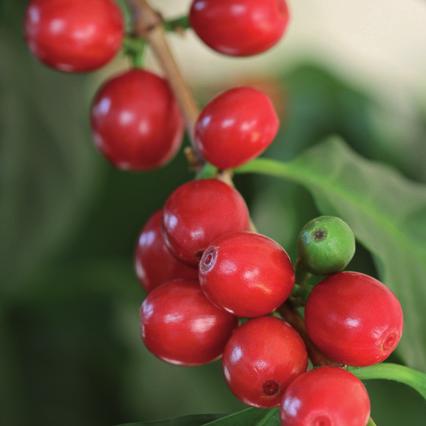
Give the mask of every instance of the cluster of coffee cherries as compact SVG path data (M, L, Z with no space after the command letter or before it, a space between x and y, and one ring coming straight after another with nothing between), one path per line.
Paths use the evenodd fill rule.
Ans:
M140 68L133 68L112 77L103 84L96 95L91 110L91 122L94 141L97 148L114 166L124 170L139 171L151 170L167 164L180 148L183 138L183 121L174 96L166 80L153 72ZM25 36L30 49L37 58L54 69L66 72L86 72L98 69L113 59L122 46L125 28L122 12L113 0L30 0L25 19ZM196 129L198 146L205 159L220 168L234 167L262 152L272 141L278 129L278 121L270 101L262 92L248 87L241 87L221 94L208 106L200 117ZM193 0L189 16L192 28L205 43L217 51L228 55L241 56L253 55L267 50L279 41L287 26L289 15L285 0ZM228 130L217 133L219 127Z
M244 200L234 188L216 179L202 179L187 183L177 188L167 200L163 208L152 216L141 232L135 258L137 274L148 295L142 305L140 315L142 338L148 350L161 359L173 364L188 366L202 365L222 357L224 376L232 392L242 401L250 406L268 408L281 405L282 425L365 426L369 418L370 404L366 389L356 377L341 367L373 365L386 359L396 347L402 334L403 320L401 306L392 292L376 279L358 272L343 272L355 253L355 241L353 233L347 224L337 217L325 216L314 219L303 228L298 239L298 269L322 278L315 286L310 285L304 312L307 334L316 347L337 366L322 366L308 371L308 354L304 341L295 329L280 316L280 307L296 299L302 285L296 284L293 265L285 250L276 242L266 236L249 231L249 215Z
M370 402L363 384L343 367L371 365L385 360L396 347L401 337L403 323L401 306L391 291L376 279L357 272L343 272L355 253L355 239L350 227L339 218L324 216L313 220L302 229L298 241L298 260L295 268L285 250L272 239L252 231L247 205L237 190L219 177L191 181L177 188L146 224L139 237L135 257L136 272L147 295L140 311L141 335L147 349L163 361L184 366L203 365L222 357L224 376L232 392L242 401L251 406L265 408L280 406L283 426L366 426L370 412ZM96 96L90 113L96 147L118 168L136 171L152 169L168 163L182 143L183 123L176 101L166 80L144 69L134 68L105 81ZM125 34L122 13L113 0L31 0L26 13L25 26L26 39L33 54L50 67L67 72L85 72L97 69L111 60L121 48ZM237 167L258 156L271 144L278 131L279 121L270 99L263 93L251 87L238 87L217 95L202 111L195 125L194 137L197 149L204 159L221 170ZM287 28L289 13L285 0L193 0L189 14L192 27L201 40L218 52L233 56L249 56L265 51L277 43ZM281 315L286 305L303 312L306 334L302 337ZM334 365L310 368L306 337ZM315 285L295 277L308 274L319 277Z

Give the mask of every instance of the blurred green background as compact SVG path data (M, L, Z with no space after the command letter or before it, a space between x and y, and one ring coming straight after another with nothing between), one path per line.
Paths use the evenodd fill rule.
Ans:
M223 383L220 363L198 368L187 369L166 365L149 354L139 341L138 308L144 296L134 275L132 260L137 233L152 212L160 207L172 189L190 178L182 153L166 168L151 173L135 174L116 171L97 153L91 141L88 114L91 97L104 77L127 65L122 57L101 73L86 76L66 75L54 72L37 63L28 52L22 38L21 21L26 1L0 0L0 426L108 425L194 413L226 413L242 408ZM202 103L224 87L243 82L254 84L270 93L282 117L282 133L266 155L287 162L334 133L340 135L359 156L388 165L396 175L395 195L424 195L409 223L423 247L426 234L425 182L426 178L426 92L412 97L407 114L401 114L382 99L325 61L315 61L308 56L289 67L274 66L269 72L242 76L237 73L226 84L193 84ZM302 186L288 181L238 175L237 184L247 199L259 229L282 243L294 257L294 243L297 233L306 221L327 209ZM426 410L424 401L412 390L399 384L377 381L368 385L372 400L374 417L378 425L424 425ZM382 267L360 243L351 268L378 276ZM419 272L407 300L426 288L426 278ZM425 351L425 330L420 320L416 338L420 348ZM417 307L404 306L406 316L425 317ZM358 156L353 154L354 169L346 178L356 181ZM388 214L397 216L400 200L396 199ZM393 355L392 361L406 362L406 353ZM335 157L324 158L324 175L330 172L328 165ZM413 363L420 369L423 360L414 356ZM381 195L366 193L366 201ZM405 177L413 182L406 191Z

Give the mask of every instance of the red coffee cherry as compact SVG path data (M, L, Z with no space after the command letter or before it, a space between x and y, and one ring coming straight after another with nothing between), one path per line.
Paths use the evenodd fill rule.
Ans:
M164 284L154 289L143 302L140 312L141 330L141 336L148 350L161 359L170 363L189 366L205 364L216 359L222 354L224 347L237 323L237 319L231 315L217 308L206 299L201 290L197 281L185 280L175 280Z
M164 206L164 227L166 240L169 246L178 257L184 261L193 264L197 264L201 257L203 252L213 240L227 233L247 230L249 225L248 209L241 195L234 189L228 185L216 179L207 179L189 182L179 187L171 195Z
M307 353L303 341L296 331L287 323L277 318L271 317L262 317L249 321L235 330L227 344L223 356L223 365L225 377L233 393L243 402L254 407L271 407L278 406L280 402L285 389L294 378L306 370L307 364Z
M354 366L366 366L384 361L395 349L402 335L403 323L403 315L400 303L392 292L380 282L370 276L356 272L340 272L325 279L314 288L307 301L305 312L305 320L308 333L313 342L322 352L335 361Z
M279 125L279 120L271 100L263 93L253 88L247 87L240 87L225 92L216 97L204 108L195 125L195 134L196 142L203 156L211 163L220 169L224 169L236 167L260 155L273 141L278 131Z
M248 232L242 232L226 236L216 241L204 252L199 265L201 287L206 296L216 305L239 317L255 317L271 313L283 303L289 296L294 285L294 271L290 260L285 250L276 242L262 235Z
M235 56L250 56L266 51L276 44L281 38L289 23L289 11L285 0L194 0L190 12L190 18L191 26L200 38L211 48L226 55Z
M281 426L366 426L370 415L370 402L368 394L362 382L352 374L342 369L333 367L321 367L303 374L296 378L286 389L281 406Z
M31 0L26 11L25 20L25 33L27 42L32 53L41 61L51 67L61 71L70 72L81 72L94 70L100 68L112 59L120 49L123 37L124 29L123 17L119 8L113 0Z
M163 218L162 209L153 214L144 227L139 237L135 255L135 267L137 275L144 289L148 292L161 284L174 279L185 279L196 280L198 277L198 270L185 264L172 255L165 243L162 230L162 224Z
M166 80L148 71L136 69L121 74L109 80L101 87L96 96L91 111L91 117L92 129L96 145L103 154L118 168L137 171L151 169L164 165L173 157L179 148L182 141L183 123L177 104Z

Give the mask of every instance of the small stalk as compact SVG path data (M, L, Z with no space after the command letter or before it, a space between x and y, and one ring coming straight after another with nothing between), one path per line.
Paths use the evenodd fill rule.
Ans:
M182 17L175 18L164 22L164 29L169 32L173 32L182 33L191 27L190 24L188 16L180 16Z
M146 43L143 39L137 38L131 36L127 36L124 41L124 54L129 57L131 63L134 68L144 68L144 60L146 47Z

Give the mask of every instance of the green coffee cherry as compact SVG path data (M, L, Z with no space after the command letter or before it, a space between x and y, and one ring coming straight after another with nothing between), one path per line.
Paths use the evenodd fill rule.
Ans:
M352 230L344 221L337 217L329 216L321 216L307 223L303 228L298 238L298 250L301 263L305 269L314 274L319 275L330 274L344 270L354 256L355 250L355 238Z

